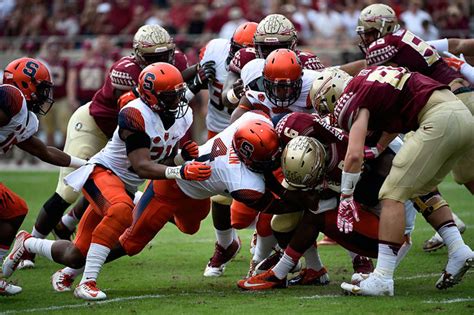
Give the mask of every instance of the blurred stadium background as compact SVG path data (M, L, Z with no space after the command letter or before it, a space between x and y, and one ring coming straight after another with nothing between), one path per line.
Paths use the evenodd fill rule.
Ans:
M173 36L178 48L186 54L190 65L197 63L199 50L211 39L219 37L230 38L238 25L246 21L259 21L269 13L282 13L292 20L299 32L300 45L305 49L316 53L326 65L335 65L363 58L357 46L358 37L354 31L360 10L367 5L377 2L389 4L396 10L402 25L426 40L448 37L471 38L474 34L474 2L470 0L402 0L377 1L359 0L186 0L178 1L166 0L0 0L0 68L4 68L14 58L25 56L37 57L55 64L52 70L55 83L55 110L61 109L61 114L48 116L49 122L41 122L42 128L40 135L49 145L62 146L67 118L75 109L91 99L94 91L101 87L108 68L112 62L130 53L133 35L140 26L146 24L161 24ZM207 101L206 93L202 92L193 102L195 121L193 129L194 138L199 141L206 140L204 119ZM17 150L0 160L0 167L7 168L38 163ZM85 71L79 66L86 61L95 61L96 67ZM79 88L88 90L88 93L78 93Z

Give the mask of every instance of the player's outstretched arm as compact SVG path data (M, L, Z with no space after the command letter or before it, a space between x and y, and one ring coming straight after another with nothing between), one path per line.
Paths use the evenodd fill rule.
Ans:
M77 168L81 166L86 163L86 161L75 157L73 157L54 147L50 146L46 146L38 137L32 136L24 141L17 144L19 148L39 158L43 161L55 165L65 167L72 167Z

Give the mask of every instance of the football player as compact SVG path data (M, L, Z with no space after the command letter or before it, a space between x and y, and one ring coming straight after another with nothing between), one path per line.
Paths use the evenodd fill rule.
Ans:
M451 212L445 201L433 191L455 164L459 157L474 146L474 119L464 104L444 85L419 73L410 73L406 68L392 67L376 67L372 66L362 71L347 84L341 95L335 95L337 102L334 110L335 118L340 126L349 133L349 144L345 159L341 182L341 198L338 211L337 227L342 231L350 232L357 219L358 204L354 202L354 189L359 178L363 159L364 145L368 131L383 133L378 143L382 149L387 146L388 140L400 133L415 132L412 136L406 137L401 149L395 157L389 174L385 180L379 193L382 206L379 229L379 239L377 267L370 277L356 285L344 283L340 286L345 290L356 294L371 295L393 295L393 273L396 266L397 254L403 241L404 220L399 220L404 213L403 202L421 196L416 201L418 209L443 238L448 248L448 262L436 285L437 289L444 289L457 284L465 273L474 263L474 252L465 244L452 218ZM335 83L331 77L327 83L330 86ZM465 173L473 173L468 168Z
M394 10L389 6L382 4L373 4L361 11L356 31L361 37L361 48L366 54L367 65L391 65L405 67L412 71L419 72L449 86L452 92L458 96L474 115L474 91L460 73L451 68L430 45L409 31L400 28ZM474 164L474 151L462 157L453 169L453 176L456 182L464 185L474 195L474 177L469 177L469 172L464 172L464 170ZM428 251L436 249L444 245L436 235L424 243L424 249ZM458 42L453 41L451 47L454 52L461 46ZM461 231L464 223L456 217Z
M241 48L235 55L230 62L229 69L229 73L224 85L222 96L223 104L230 108L235 108L244 94L244 86L241 80L241 72L245 65L255 59L265 59L273 50L286 48L294 51L299 58L304 69L315 70L320 70L325 68L316 55L296 49L298 37L296 29L291 21L281 14L271 14L266 17L258 24L254 37L254 42L255 48Z
M115 259L126 254L131 256L139 253L167 222L173 222L183 233L192 234L196 233L200 226L200 222L209 214L210 197L218 194L233 198L263 212L270 204L279 209L292 206L290 203L277 199L266 189L263 172L274 169L278 165L280 153L278 137L268 117L259 113L248 112L239 119L216 136L212 138L199 148L200 157L195 160L207 163L212 169L212 174L207 180L196 182L186 181L181 179L171 180L153 180L147 187L142 197L133 212L133 224L120 236L120 244L110 252L108 261ZM70 272L68 267L57 272L53 278L57 278L59 286L54 288L64 290L71 286L71 281L75 275ZM230 256L228 260L234 257Z
M153 63L142 71L138 79L138 90L141 97L131 102L120 111L116 130L104 149L90 159L87 165L68 175L65 179L66 183L76 191L82 190L90 204L79 224L78 233L73 243L68 241L52 241L33 237L25 231L18 233L12 252L3 264L3 270L9 275L14 271L21 257L29 253L39 254L59 263L75 268L80 267L85 263L83 278L74 291L76 297L88 300L96 300L105 299L107 295L95 286L98 274L110 250L118 241L120 235L132 224L133 194L145 179L164 179L205 180L211 175L210 167L199 162L183 163L198 156L198 148L196 143L190 142L183 146L182 152L177 153L177 144L192 122L192 113L188 108L185 96L186 86L179 70L168 63Z
M133 41L133 55L123 57L112 65L105 82L101 89L97 91L92 100L74 112L69 121L66 141L64 151L84 159L88 159L101 150L112 136L117 124L119 107L117 103L120 96L129 91L137 85L139 75L143 68L152 63L160 61L174 64L181 72L187 68L187 60L184 54L176 50L175 44L165 29L158 25L144 25L135 33ZM61 168L55 193L46 201L39 213L31 234L36 237L45 238L57 224L65 210L78 199L80 193L74 191L63 182L64 177L73 170L69 168ZM80 202L70 215L66 214L64 220L70 221L71 217L75 219L73 223L77 223L87 207L87 202ZM30 260L21 261L20 268L35 266ZM67 236L71 235L72 231L68 233L61 233Z
M227 127L230 123L230 114L234 108L224 107L222 96L222 90L228 74L228 69L230 61L238 50L245 47L252 47L254 35L258 23L250 22L246 22L238 27L235 31L230 41L226 39L215 39L210 41L200 52L200 59L202 64L213 62L216 73L214 80L208 82L209 100L206 121L208 132L208 139L212 138ZM214 225L217 238L216 250L205 269L204 276L220 276L229 258L234 256L240 248L240 241L231 226L230 217L230 207L231 199L223 196L212 196L212 212L215 219Z
M0 87L0 144L1 154L8 152L14 145L48 163L56 165L76 168L82 165L85 161L69 155L53 147L47 146L34 135L38 129L38 120L35 114L44 115L48 112L54 102L52 92L53 84L50 72L46 66L39 61L31 58L20 58L9 63L3 72L3 83ZM25 201L1 183L0 186L1 195L0 200L0 262L6 256L12 242L28 211ZM2 279L2 273L0 273L0 295L13 295L22 292L20 287L9 283ZM3 275L7 277L8 273Z

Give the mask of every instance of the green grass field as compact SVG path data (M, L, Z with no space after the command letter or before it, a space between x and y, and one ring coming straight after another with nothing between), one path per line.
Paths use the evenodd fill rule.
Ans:
M138 314L148 313L155 314L208 314L212 313L241 314L282 314L305 313L366 314L402 314L427 313L474 314L474 271L469 271L461 284L448 290L438 291L434 285L447 259L447 252L445 248L429 254L422 252L421 247L423 241L432 235L432 231L419 214L413 238L414 245L406 258L396 272L395 287L395 297L376 298L343 296L339 286L342 281L350 279L352 268L347 253L340 246L320 247L320 255L330 274L331 284L325 287L298 287L257 293L239 291L235 282L247 273L250 255L248 245L252 231L241 231L240 235L244 243L244 247L234 261L228 265L224 276L216 279L210 279L202 276L205 265L212 254L215 240L210 216L205 220L199 232L192 236L182 234L172 225L168 225L140 255L131 258L126 257L105 266L99 277L99 287L107 293L108 300L96 303L87 303L74 298L72 293L55 293L51 287L50 276L61 267L43 258L37 259L36 269L30 270L19 270L10 279L23 286L23 293L17 296L0 299L0 314L17 314L32 313L65 314L117 313ZM30 211L22 227L30 232L39 208L55 189L57 175L53 172L36 173L30 172L1 172L1 178L4 183L27 201ZM448 180L440 187L446 199L468 226L464 238L467 244L474 246L474 198L463 188Z

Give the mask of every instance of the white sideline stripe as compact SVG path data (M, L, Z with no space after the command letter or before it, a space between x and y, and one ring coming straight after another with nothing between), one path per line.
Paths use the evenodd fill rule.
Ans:
M296 297L299 299L316 299L333 298L338 298L345 297L342 295L313 295L311 296L306 296Z
M435 277L439 278L441 276L441 272L437 273L423 274L418 275L402 277L396 277L395 280L410 280L426 278L430 278ZM469 270L469 271L466 272L466 274L470 274L474 273L474 272Z
M423 301L423 303L430 304L447 304L463 302L469 302L474 301L474 298L468 297L466 298L457 298L453 299L437 300L427 300Z
M15 310L9 310L4 312L0 312L0 314L7 314L28 313L39 312L60 310L65 309L70 309L90 307L90 306L108 304L118 302L134 300L152 299L156 299L170 297L167 295L155 294L153 295L146 295L126 297L100 301L94 302L88 302L80 304L73 304L58 306L54 306L39 308Z

